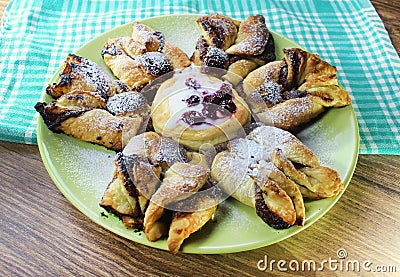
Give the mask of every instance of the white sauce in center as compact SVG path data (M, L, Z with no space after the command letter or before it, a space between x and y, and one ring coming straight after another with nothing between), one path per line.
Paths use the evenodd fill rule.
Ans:
M194 67L195 68L188 68L182 71L176 72L171 80L168 81L170 85L164 88L163 91L164 96L169 98L169 106L171 118L166 127L168 129L172 129L177 125L182 124L195 130L200 130L209 128L221 124L230 118L229 115L217 119L213 119L206 117L203 124L194 125L190 125L183 121L182 118L185 113L191 111L196 111L201 114L204 106L202 103L204 92L215 93L221 86L225 82L214 77L201 73L199 69ZM185 83L188 78L192 78L199 82L201 87L197 89L191 88L185 85ZM188 102L184 101L193 95L197 95L201 99L200 103L192 106L188 106Z

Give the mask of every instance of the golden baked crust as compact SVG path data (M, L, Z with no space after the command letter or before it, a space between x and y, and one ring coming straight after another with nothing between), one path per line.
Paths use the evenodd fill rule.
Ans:
M260 122L280 128L286 130L292 129L292 128L300 125L310 121L325 111L325 107L316 102L312 101L310 96L299 98L294 98L278 104L271 107L262 112L256 114L255 116Z
M60 79L58 83L49 84L45 91L54 98L57 98L64 94L71 92L75 90L93 92L97 95L105 99L115 94L121 84L116 83L109 75L99 68L97 64L88 59L73 54L69 54L65 60L64 67L60 75Z
M109 98L107 102L99 95L95 92L83 91L76 90L69 93L62 95L48 104L39 102L35 105L35 109L40 113L45 123L49 129L55 132L64 133L80 140L97 144L102 145L109 149L116 150L121 150L129 140L139 132L149 113L149 107L143 96L136 94L132 92L119 94ZM120 109L117 107L120 102L130 103L129 108Z
M165 41L165 44L161 51L166 57L171 64L174 69L175 70L182 69L187 67L191 65L191 62L189 58L186 53L185 53L178 47L174 45L167 41Z
M117 154L116 158L114 176L103 196L101 206L121 217L126 226L135 228L140 230L144 228L147 240L154 241L168 234L168 245L171 252L176 253L185 239L191 234L199 230L211 217L220 201L221 193L220 189L210 183L206 186L205 185L209 180L209 165L203 155L196 152L187 152L177 143L154 132L146 132L132 138L122 152ZM129 194L134 198L128 200L135 205L135 212L132 211L132 205L125 204L127 192L133 191ZM206 189L199 193L195 193L202 188ZM169 209L174 211L171 216Z
M202 163L198 153L191 153L188 158L185 151L176 143L168 138L164 138L153 132L145 132L130 139L123 151L117 153L114 163L115 167L112 180L109 184L104 194L100 205L106 209L114 213L123 219L123 223L129 227L133 227L137 229L143 229L143 221L145 212L148 206L149 200L157 190L161 181L161 176L168 170L170 166L178 162L184 162L196 159L196 163ZM161 227L161 223L155 225Z
M165 39L162 33L160 32L156 32L150 27L146 25L139 22L134 22L132 25L132 31L131 38L135 41L141 45L147 50L144 51L155 52L159 51L163 48L165 40Z
M335 67L324 61L316 54L313 54L298 48L292 48L290 49L284 49L284 59L279 62L270 63L252 72L244 81L244 87L246 94L250 94L255 89L267 82L274 82L282 86L284 91L289 91L294 89L301 90L305 90L315 98L319 97L322 104L327 107L339 107L349 105L351 100L347 92L340 86L336 75L338 70ZM319 89L328 93L319 93ZM310 87L315 89L309 91Z
M257 215L265 222L270 226L276 229L283 229L288 228L293 225L296 221L296 214L292 200L290 198L285 191L279 187L277 183L268 179L265 179L255 182L255 207Z
M179 48L168 42L162 33L155 31L150 27L136 21L132 25L132 37L109 38L105 44L101 54L106 64L117 78L127 84L131 90L139 91L145 86L157 78L171 71L184 68L190 65L191 63L187 55Z
M266 26L264 17L260 15L250 16L240 24L237 36L234 45L230 46L226 51L227 54L236 55L245 55L254 56L262 54L264 51L270 34Z
M224 50L228 49L232 45L236 39L237 33L237 27L233 19L219 14L209 14L201 17L197 19L197 23L202 31L202 35L209 45Z
M59 126L55 128L55 131L62 132L68 135L83 141L89 142L105 146L106 148L119 151L125 146L124 144L139 131L142 123L142 119L122 116L121 117L115 116L105 110L99 109L94 109L83 113L80 115L75 117L71 117L61 122Z
M290 49L283 49L284 57L282 61L272 62L261 67L248 74L243 83L243 89L246 96L246 99L255 115L260 121L286 130L291 129L309 121L323 112L326 107L342 107L350 104L351 100L349 94L340 85L336 75L337 71L335 67L324 61L317 54L313 54L298 48L292 48Z
M231 83L235 85L239 84L243 79L246 76L252 71L258 67L259 66L256 62L246 59L241 59L229 65L227 74L223 75L223 79L227 80Z
M275 61L266 64L258 68L247 75L243 82L243 87L244 91L249 98L251 93L262 85L266 82L274 82L278 84L282 65L282 61Z
M156 224L164 213L166 207L171 204L187 198L191 196L203 186L207 180L209 175L209 170L208 170L201 166L193 165L186 163L181 163L179 162L172 165L166 172L164 178L160 187L151 198L149 205L145 213L144 222L144 230L146 237L149 241L154 241L159 239L164 232L158 232L160 225Z
M236 60L245 59L253 62L260 66L275 60L276 59L275 52L275 45L273 36L269 31L265 23L265 18L261 15L254 16L250 16L240 23L237 39L233 45L225 51L231 58L231 64L235 62Z
M173 212L172 219L169 229L167 244L170 251L175 254L178 252L184 240L189 237L192 233L196 232L202 228L212 217L216 210L220 200L220 194L218 193L198 193L176 205L176 211ZM187 205L193 206L193 211L189 211L185 212L185 206ZM214 187L215 191L219 191L218 187Z
M149 52L140 44L132 39L110 38L102 50L102 56L106 64L117 78L129 86L130 89L134 91L139 91L146 85L158 77L173 70L172 66L164 54L157 52ZM125 49L131 49L134 48L135 50L130 52ZM140 45L137 48L141 50L136 52L136 45ZM128 45L124 45L123 42L128 42Z
M100 205L106 209L118 215L126 226L140 229L144 228L146 236L150 241L154 241L169 233L168 243L171 252L176 253L179 249L184 239L201 228L211 217L220 199L220 190L216 187L211 188L211 193L194 194L204 186L209 177L209 167L202 155L194 152L175 151L173 145L163 145L163 141L168 140L176 146L181 147L168 138L164 138L153 132L146 132L131 139L123 152L117 153L113 178L104 194ZM165 209L170 208L174 204L171 226L164 219L168 214ZM166 167L162 166L166 159L170 161Z
M335 170L316 164L313 166L308 165L298 168L294 167L293 161L283 154L282 150L278 149L272 153L272 162L287 176L298 184L299 187L309 191L308 195L310 195L312 199L328 198L336 195L343 189L343 185L339 175Z
M218 14L212 14L199 18L197 21L202 33L196 44L195 50L192 55L191 59L194 64L202 67L205 73L209 67L214 67L228 70L228 74L224 77L234 84L238 84L247 74L256 68L269 62L275 60L275 46L273 37L266 26L264 17L260 15L247 17L243 22L236 21L228 17L222 16Z
M144 46L147 52L160 52L164 54L175 70L184 68L190 66L191 62L186 54L178 47L172 44L167 40L165 39L164 35L160 32L155 31L150 27L145 25L138 22L134 22L133 24L132 39L140 44Z
M54 113L62 113L62 111L75 110L87 110L95 108L106 109L106 100L96 93L95 92L78 90L75 90L62 95L57 99L52 101L49 105Z
M129 176L135 187L138 201L143 215L147 207L149 200L156 190L158 188L163 168L157 159L160 147L159 145L161 138L159 135L153 132L146 132L131 138L122 153L124 160L129 171Z
M188 152L179 144L175 141L170 138L164 137L154 132L145 132L130 139L123 151L124 155L129 156L138 156L143 158L149 161L153 165L161 167L164 172L171 166L175 163L180 162L186 163L192 158L188 156Z
M115 166L112 179L103 195L100 206L122 218L125 225L133 228L142 229L143 223L143 212L139 204L137 191L128 173L128 171L124 157L121 152L116 155L114 162Z
M289 219L286 219L285 222L294 222L292 223L303 227L305 220L305 207L302 194L295 182L290 179L271 162L267 162L263 160L251 171L251 177L255 179L256 183L263 183L274 182L279 191L284 191L290 198L294 207L295 213L295 222ZM280 211L282 207L276 207L278 212L283 213ZM267 192L261 188L264 186L260 186L261 190ZM287 206L291 204L286 203ZM259 205L263 205L261 202ZM291 209L288 211L291 213Z

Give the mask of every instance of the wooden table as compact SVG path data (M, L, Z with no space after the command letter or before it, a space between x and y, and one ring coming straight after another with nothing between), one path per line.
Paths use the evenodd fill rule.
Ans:
M115 276L128 275L189 275L202 273L206 275L243 275L247 276L273 274L281 274L275 262L274 271L261 272L256 265L268 255L268 260L284 260L288 263L294 259L301 264L305 260L313 260L320 264L323 260L336 259L338 249L345 249L348 254L347 260L370 261L372 266L395 266L398 275L400 271L400 156L384 155L360 155L354 175L345 193L335 206L321 219L315 224L298 234L277 244L247 252L221 255L193 255L180 253L175 255L130 241L108 231L94 223L72 206L59 191L50 178L42 163L37 146L4 142L0 142L0 231L0 276L21 275L50 276L59 275L111 275ZM398 1L374 0L373 3L386 26L397 50L400 51L400 27L399 23L400 5ZM322 272L297 272L296 275L344 275L346 271L332 271L326 270ZM1 0L0 9L1 15L8 1Z

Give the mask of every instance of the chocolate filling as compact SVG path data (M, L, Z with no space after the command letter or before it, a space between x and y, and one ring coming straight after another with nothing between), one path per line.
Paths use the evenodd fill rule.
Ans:
M255 183L255 206L257 215L266 223L270 226L276 229L286 229L290 227L292 226L281 219L279 216L271 211L265 202L263 195L264 192L263 192L259 186Z

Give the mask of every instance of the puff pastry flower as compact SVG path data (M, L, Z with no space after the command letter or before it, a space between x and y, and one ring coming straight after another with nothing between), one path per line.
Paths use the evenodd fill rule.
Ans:
M239 138L230 142L228 150L218 153L213 162L211 170L211 176L224 191L239 201L256 209L257 215L270 226L280 229L289 227L294 224L303 225L305 218L305 209L303 197L308 197L313 199L330 197L338 194L344 188L339 175L335 170L321 165L317 156L299 140L295 136L284 130L270 126L262 126L255 129L245 138Z
M325 108L346 106L350 104L351 99L348 93L339 83L337 76L337 69L319 57L319 55L308 52L298 48L291 48L289 49L283 49L284 57L281 61L271 62L253 71L244 79L243 86L244 93L247 101L250 105L255 117L261 122L287 130L296 127L309 121L323 112Z

